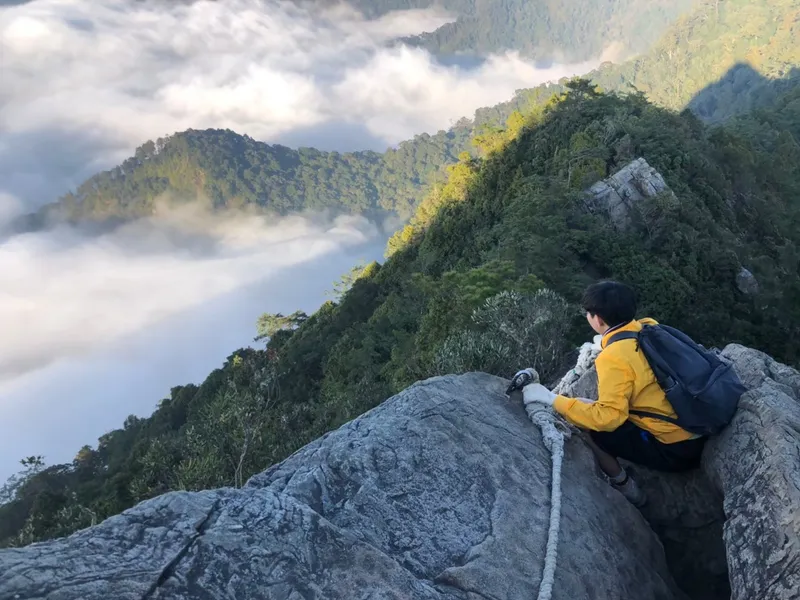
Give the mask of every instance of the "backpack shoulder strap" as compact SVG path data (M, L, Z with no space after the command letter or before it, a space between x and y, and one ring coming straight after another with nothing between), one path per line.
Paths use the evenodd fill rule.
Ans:
M639 340L639 336L638 332L624 331L613 335L609 339L605 347L607 347L616 342L631 339Z
M637 352L640 335L639 332L624 331L613 335L608 341L606 347L618 341L620 341L632 339L637 340ZM672 418L654 413L645 411L634 410L630 410L629 413L641 417L646 417L663 421L676 425L678 425L678 421Z
M629 413L641 417L646 417L663 421L670 423L674 425L679 425L678 420L673 418L651 412L635 410L629 410Z

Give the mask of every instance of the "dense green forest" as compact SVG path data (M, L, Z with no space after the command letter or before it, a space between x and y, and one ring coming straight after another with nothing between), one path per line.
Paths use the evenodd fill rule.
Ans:
M648 49L669 24L691 7L698 0L616 0L495 0L351 0L351 4L370 17L377 17L393 10L440 6L457 19L437 30L404 41L421 46L436 54L464 54L477 56L514 49L526 56L548 61L575 62L595 59L611 46L616 46L623 55L642 52ZM335 4L335 0L315 0L317 4Z
M519 118L515 113L531 111L565 89L563 82L520 91L512 101L477 111L474 120L462 119L451 130L419 135L382 154L373 152L331 153L305 148L298 150L265 144L227 130L188 131L145 144L121 166L93 177L31 221L39 225L42 216L80 220L126 218L152 214L159 196L173 200L205 198L216 208L236 208L248 203L284 213L307 209L327 209L371 215L389 211L408 219L433 182L440 181L448 164L456 163L458 155L465 151L481 155L471 140ZM694 10L675 24L647 54L621 65L606 65L588 76L604 90L626 92L639 89L655 104L679 110L688 105L701 119L715 123L760 106L769 106L782 93L800 84L800 75L792 66L800 64L800 0L779 0L748 2L744 0L704 0L694 3Z
M45 210L46 217L76 220L102 220L153 215L160 203L205 200L214 209L237 209L247 205L261 206L281 214L306 210L329 210L368 215L388 210L409 217L424 186L434 180L442 166L455 161L459 150L468 144L471 128L463 125L434 136L422 135L382 154L371 152L340 153L319 151L311 148L291 149L284 146L266 144L228 130L191 130L141 145L132 157L117 167L94 176Z
M651 49L641 56L620 65L606 64L586 76L605 90L624 92L635 90L645 93L649 100L658 105L678 110L688 106L702 119L708 122L717 122L761 106L768 106L783 92L800 85L800 43L800 0L702 0L694 4L694 9L672 25ZM542 102L543 91L540 87L519 91L512 101L478 112L478 119L485 120L503 118L515 110ZM563 89L563 84L549 87L560 93Z
M502 130L484 133L479 142L486 155L480 160L465 153L420 205L409 225L393 237L386 262L371 264L349 276L345 293L313 314L266 315L258 321L259 349L237 350L201 384L175 387L150 418L129 417L122 428L101 436L96 448L84 447L70 464L45 467L37 456L28 458L22 475L5 488L0 513L0 541L7 546L66 534L168 490L240 485L252 475L416 381L439 373L480 370L506 376L531 363L548 379L559 373L566 352L590 334L575 304L584 286L600 277L617 277L637 287L642 313L680 327L704 343L715 346L735 341L760 348L785 361L797 362L800 327L800 180L800 90L779 95L771 106L711 128L688 111L676 113L649 103L643 94L602 94L587 80L575 80L565 93ZM620 232L603 217L586 211L583 189L640 156L661 172L675 195L663 194L635 206L632 228ZM734 282L742 265L754 273L761 288L756 296L741 293Z

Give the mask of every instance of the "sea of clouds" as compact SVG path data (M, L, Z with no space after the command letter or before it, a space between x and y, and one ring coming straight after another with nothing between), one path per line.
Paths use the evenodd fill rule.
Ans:
M268 142L341 150L384 149L418 133L441 130L480 107L508 100L517 89L592 69L597 62L540 69L515 53L485 57L470 69L440 60L425 51L391 43L399 37L434 30L454 17L435 10L400 11L369 21L345 4L323 8L270 0L168 2L121 0L37 0L0 6L0 223L50 202L94 173L120 163L145 141L190 128L228 128ZM130 413L147 415L173 385L199 381L235 348L250 342L258 313L316 309L334 280L359 259L378 259L389 231L360 219L331 220L309 215L281 221L243 215L221 219L185 214L170 220L142 221L99 236L87 237L67 228L0 239L0 481L9 474L20 456L44 453L49 462L68 460L83 443L90 443Z

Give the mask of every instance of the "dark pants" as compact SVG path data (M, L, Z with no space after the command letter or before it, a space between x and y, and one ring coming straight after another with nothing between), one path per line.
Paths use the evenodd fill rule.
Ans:
M636 426L630 421L626 421L622 426L611 432L590 431L591 439L603 450L615 457L625 459L634 463L660 471L676 472L689 470L698 467L706 437L697 438L671 444L665 444L659 441L650 433Z

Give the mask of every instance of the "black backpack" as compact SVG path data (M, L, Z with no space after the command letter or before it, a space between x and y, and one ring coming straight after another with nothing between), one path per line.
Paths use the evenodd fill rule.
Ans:
M675 424L692 433L703 435L713 435L722 430L731 420L736 412L741 395L746 391L731 363L720 356L718 352L705 349L679 330L663 325L644 325L640 332L619 332L609 339L607 346L619 341L633 339L637 340L637 351L641 350L654 373L658 382L677 415L677 420L650 412L631 410L634 415L658 419Z

